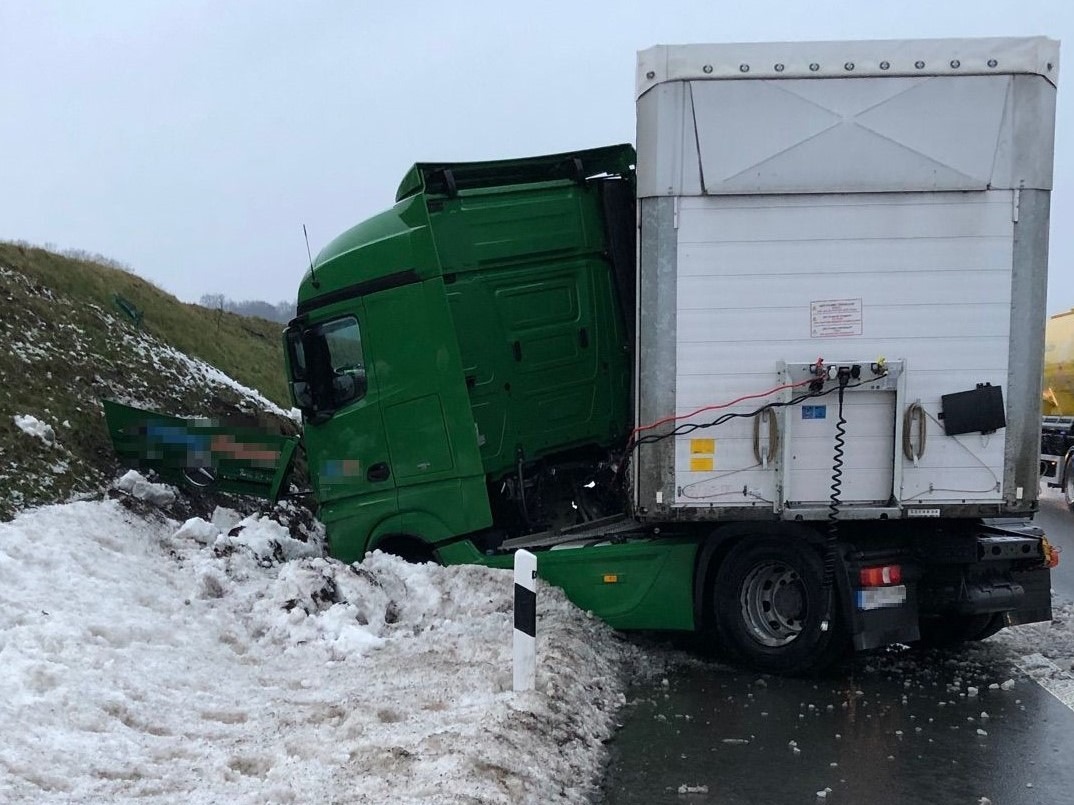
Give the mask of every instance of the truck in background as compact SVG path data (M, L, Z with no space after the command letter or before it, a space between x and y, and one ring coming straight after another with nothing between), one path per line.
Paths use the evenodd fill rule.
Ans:
M1051 316L1046 324L1042 405L1041 477L1050 487L1062 489L1067 506L1074 509L1074 310Z
M320 253L299 285L297 317L284 332L287 366L314 493L334 557L351 562L378 548L416 560L508 566L520 546L537 553L539 574L617 628L704 632L742 662L768 671L799 672L825 666L843 652L923 639L946 643L982 638L1005 626L1051 619L1050 572L1058 558L1030 519L1037 506L1039 405L1058 43L1038 38L774 44L659 46L638 54L637 149L624 145L492 163L418 163L404 176L393 208L343 233ZM109 403L109 426L121 455L210 486L216 478L273 496L286 487L283 464L234 466L241 451L203 452L194 472L186 455L196 425Z

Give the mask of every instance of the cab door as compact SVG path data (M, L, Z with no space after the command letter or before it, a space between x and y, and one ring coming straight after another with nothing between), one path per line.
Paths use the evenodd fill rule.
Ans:
M294 323L287 332L287 350L294 397L302 409L310 477L320 504L319 518L326 524L333 555L344 561L355 561L364 555L369 536L378 523L395 514L398 508L396 484L385 431L380 391L367 339L362 339L366 312L362 299L353 299L320 310L307 321Z

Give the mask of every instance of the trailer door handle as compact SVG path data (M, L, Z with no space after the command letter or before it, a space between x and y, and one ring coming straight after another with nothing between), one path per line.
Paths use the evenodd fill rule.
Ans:
M385 462L380 462L371 466L367 472L367 480L374 482L381 482L387 480L390 476L390 466Z

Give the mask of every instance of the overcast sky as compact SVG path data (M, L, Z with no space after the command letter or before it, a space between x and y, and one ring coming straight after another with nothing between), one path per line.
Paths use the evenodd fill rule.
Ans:
M0 238L97 252L130 265L138 273L188 302L217 291L235 299L291 300L307 264L301 225L307 223L314 253L343 229L391 205L399 180L414 161L494 159L634 141L634 68L636 51L657 43L1044 35L1074 43L1074 1L1044 0L733 2L480 2L258 2L113 0L68 2L0 0ZM1074 230L1068 225L1074 191L1074 114L1070 87L1059 91L1049 313L1074 308Z

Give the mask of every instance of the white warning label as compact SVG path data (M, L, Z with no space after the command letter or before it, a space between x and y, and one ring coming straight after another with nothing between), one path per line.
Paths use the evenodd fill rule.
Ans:
M862 299L823 300L811 302L811 337L816 338L845 337L862 335L863 329Z

